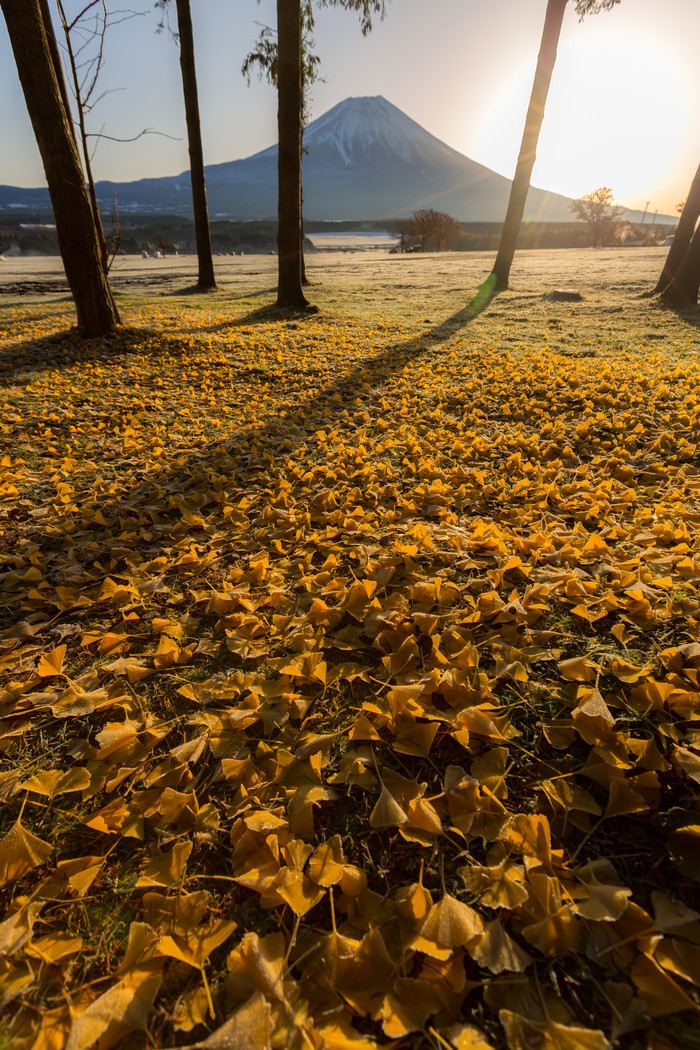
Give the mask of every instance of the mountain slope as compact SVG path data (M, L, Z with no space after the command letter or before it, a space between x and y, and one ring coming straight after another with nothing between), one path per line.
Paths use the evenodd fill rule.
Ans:
M420 208L442 209L462 221L503 221L511 181L457 152L418 124L382 96L347 98L309 125L304 135L305 154L303 160L304 212L306 219L384 219L406 217ZM277 149L276 145L247 158L206 167L209 206L212 217L265 218L277 215ZM144 179L119 185L104 181L97 184L98 196L106 211L113 207L115 189L121 210L149 210L192 214L189 171L176 176ZM532 187L528 199L525 219L545 221L572 221L569 198ZM48 203L47 190L0 187L0 208L35 207ZM628 212L627 217L640 219L640 213Z
M419 208L432 207L447 211L463 221L499 221L504 217L511 181L453 150L383 97L347 98L310 124L304 135L305 154L303 160L304 212L307 219L374 219L406 217ZM242 218L276 213L277 145L244 160L210 166L207 170L208 188L213 212L234 210ZM534 189L529 200L529 217L562 221L571 219L568 198Z

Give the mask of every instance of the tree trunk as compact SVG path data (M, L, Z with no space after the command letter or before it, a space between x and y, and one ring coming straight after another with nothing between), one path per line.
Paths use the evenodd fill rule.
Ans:
M673 278L661 294L661 301L672 304L697 304L700 285L700 226L693 235L688 248Z
M301 255L302 237L301 146L303 104L301 50L301 0L277 0L278 60L278 285L277 307L291 309L305 309L309 304L303 293Z
M208 211L195 64L193 33L189 0L176 0L181 68L187 129L196 242L198 258L198 290L211 290L216 288Z
M653 294L661 293L671 284L689 248L700 212L700 167L699 165L693 180L666 260Z
M39 5L43 22L45 27L47 42L53 65L59 89L66 113L70 116L71 112L71 107L62 64L48 4L48 0L39 0ZM71 121L71 129L75 138L74 126Z
M548 0L540 50L522 140L498 251L492 274L495 279L494 291L506 289L526 204L541 126L543 121L547 96L556 58L557 47L567 0Z
M75 301L78 324L87 337L111 335L119 321L118 312L102 264L100 249L70 116L67 112L56 72L48 31L43 19L40 0L0 0L25 99L44 167L56 223L59 245L67 278Z

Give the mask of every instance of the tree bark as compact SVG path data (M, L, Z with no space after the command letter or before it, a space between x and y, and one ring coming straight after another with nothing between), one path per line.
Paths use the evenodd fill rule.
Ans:
M661 293L670 285L677 273L689 248L700 212L700 164L693 180L666 260L653 294Z
M567 0L548 0L540 50L515 173L512 184L504 225L492 274L494 281L494 292L508 288L510 270L512 265L536 156L537 145L545 110L546 101L556 58L557 47Z
M70 115L67 111L54 64L49 32L43 18L40 0L0 0L25 99L44 167L56 223L59 245L67 278L75 301L78 324L87 337L98 337L112 334L119 321L118 311L102 265L100 248Z
M278 283L277 307L289 309L305 309L309 304L302 291L302 220L301 147L303 102L302 81L302 29L300 0L277 0L278 60Z
M673 278L660 295L662 301L671 304L697 304L700 285L700 226L694 234Z
M198 259L198 290L212 290L216 288L208 211L196 74L193 33L189 0L176 0L180 54L180 59L187 129L196 242Z

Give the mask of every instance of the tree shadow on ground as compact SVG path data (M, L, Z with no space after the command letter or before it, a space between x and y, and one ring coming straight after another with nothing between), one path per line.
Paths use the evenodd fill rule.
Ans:
M22 380L28 373L35 374L45 371L81 363L95 362L104 365L115 362L130 354L158 354L169 340L177 344L179 334L198 333L207 334L282 320L297 320L320 316L317 310L292 311L279 309L273 304L263 306L237 317L211 325L179 324L176 335L168 336L159 330L148 327L121 326L113 336L97 339L84 339L76 326L42 338L25 340L8 345L0 356L0 388ZM276 289L265 289L248 295L228 296L227 300L256 298L276 291Z
M256 457L267 454L294 458L295 450L307 447L320 427L336 425L339 416L351 406L354 411L359 400L367 400L384 382L396 376L415 359L430 353L476 319L488 306L493 298L492 290L482 287L468 304L427 331L381 349L378 353L358 359L344 374L331 371L329 381L286 407L286 419L273 410L259 426L232 433L171 464L163 463L165 469L132 475L127 489L99 504L103 519L114 523L114 528L84 523L76 529L73 512L66 510L65 517L52 515L48 529L38 523L27 531L26 525L21 528L39 552L55 556L62 547L61 535L67 535L73 558L85 550L85 559L112 562L112 555L124 548L124 524L147 505L149 515L166 524L180 518L179 501L201 484L203 472L212 467L226 473L235 488L249 485L258 469L251 465L251 452L254 445ZM104 340L81 344L67 343L64 357L43 363L46 367L104 359ZM40 352L46 357L54 345L61 349L61 338L27 346L22 367L40 366ZM173 540L168 525L155 543L145 544L151 557ZM132 352L139 352L154 333L137 330L131 332ZM5 519L5 532L14 531L24 514L9 514ZM21 587L12 594L12 605L27 598ZM271 317L268 307L251 315L267 320ZM239 374L244 383L251 378L249 369ZM308 319L316 325L317 314ZM290 415L301 421L292 423Z
M0 356L0 387L23 381L28 373L34 375L41 372L79 364L120 362L129 355L149 356L160 353L170 337L155 329L123 327L109 338L84 339L76 326L56 334L40 339L32 339L12 344Z
M207 302L208 306L222 305L230 301L253 299L268 295L276 294L278 288L274 287L261 289L253 292L235 294L224 285L219 284L213 289L201 289L194 283L183 288L174 288L161 293L163 297L172 298L196 296L208 297L213 296L218 297Z

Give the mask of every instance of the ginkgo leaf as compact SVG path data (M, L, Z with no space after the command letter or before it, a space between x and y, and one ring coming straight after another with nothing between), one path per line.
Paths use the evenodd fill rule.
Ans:
M285 867L280 872L273 884L272 888L289 906L297 916L303 916L323 898L325 891L322 887L314 884L310 878L299 869Z
M359 1033L352 1027L349 1019L340 1016L329 1023L314 1028L321 1040L321 1050L376 1050L378 1044L372 1039Z
M652 958L646 955L638 955L630 971L630 976L638 991L638 996L644 1003L648 1016L653 1018L685 1010L696 1010L697 1006L676 981Z
M277 932L260 939L256 933L246 933L240 943L230 954L227 960L228 976L226 980L226 990L232 1001L239 1001L248 997L252 992L260 992L269 1002L286 1002L286 995L283 982L285 967L285 939L283 933Z
M173 1025L176 1031L189 1032L198 1025L206 1023L210 1013L209 1006L209 997L205 985L199 984L188 990L181 996L176 1005L173 1016Z
M81 938L66 932L49 933L41 938L35 938L25 950L27 954L42 959L45 963L54 964L79 952L83 945Z
M70 888L78 897L84 896L94 881L107 858L106 856L86 856L57 862L57 870L67 881Z
M249 1050L270 1050L270 1038L274 1028L274 1023L270 1005L261 993L256 993L234 1011L222 1026L197 1045L204 1050L232 1050L239 1047Z
M522 972L529 966L532 961L531 957L508 935L499 919L495 919L484 924L483 935L471 945L467 944L467 950L480 967L497 974L504 972Z
M386 997L381 1005L380 1015L384 1032L389 1038L400 1038L413 1032L423 1030L429 1017L439 1011L445 1003L434 983L423 979L399 978L395 983L393 993Z
M558 666L560 674L565 678L572 681L587 682L594 682L600 666L584 657L573 657L573 658L560 661Z
M22 785L23 790L29 791L48 796L52 798L57 795L75 791L84 791L91 784L91 776L86 768L75 768L65 772L58 770L49 770L39 773L25 781Z
M369 821L372 827L393 827L408 823L410 819L386 787L382 786L380 797L370 815Z
M136 884L136 888L156 886L170 887L176 885L181 878L192 849L192 842L186 840L175 843L169 852L154 858L139 877Z
M613 1014L613 1021L611 1033L613 1040L631 1031L646 1027L648 1023L646 1011L644 1003L634 995L634 989L625 983L607 981L604 986L604 992L611 1006Z
M42 677L50 677L63 674L62 669L67 647L64 645L60 645L49 653L45 653L40 659L37 666L37 673Z
M158 943L158 949L160 953L179 960L193 967L200 968L211 952L231 936L237 927L237 922L223 919L217 919L207 926L202 926L195 930L190 930L185 936L173 937L169 935L163 935Z
M22 965L14 965L6 959L0 959L0 1010L2 1010L27 990L34 982L35 976L31 969L26 962Z
M345 867L341 836L335 835L316 848L309 861L307 870L310 879L318 885L328 887L341 881Z
M23 826L18 818L0 842L0 886L17 880L33 869L45 863L53 849L52 845L40 839Z
M656 928L664 933L688 937L700 944L700 913L676 900L655 889L652 893Z
M529 891L525 883L525 874L522 867L504 859L499 865L466 867L460 869L459 873L469 891L480 898L480 904L492 908L514 909L528 899Z
M666 972L671 973L700 988L700 945L691 944L677 937L670 940L663 940L655 949L653 958L655 963L662 967Z
M440 1031L441 1036L456 1050L494 1050L493 1045L480 1030L470 1025L456 1024Z
M107 1050L130 1032L146 1029L150 1010L162 980L160 972L156 971L134 971L97 998L85 1009L74 1017L66 1045L66 1050L85 1050L99 1042L100 1050Z
M601 1030L565 1025L549 1020L542 1022L530 1021L518 1014L507 1010L500 1010L499 1018L505 1030L510 1050L527 1050L531 1047L535 1046L544 1050L610 1050L611 1045Z
M443 947L454 947L468 944L483 934L484 928L480 916L470 907L448 894L444 894L440 901L431 907L420 928L420 937L436 942Z
M554 803L555 807L560 807L567 814L572 811L600 815L602 809L590 794L570 780L545 780L541 782L540 786L550 800Z
M0 924L0 956L12 956L26 945L31 939L35 923L42 910L44 901L28 900L24 899L19 902L19 904Z

